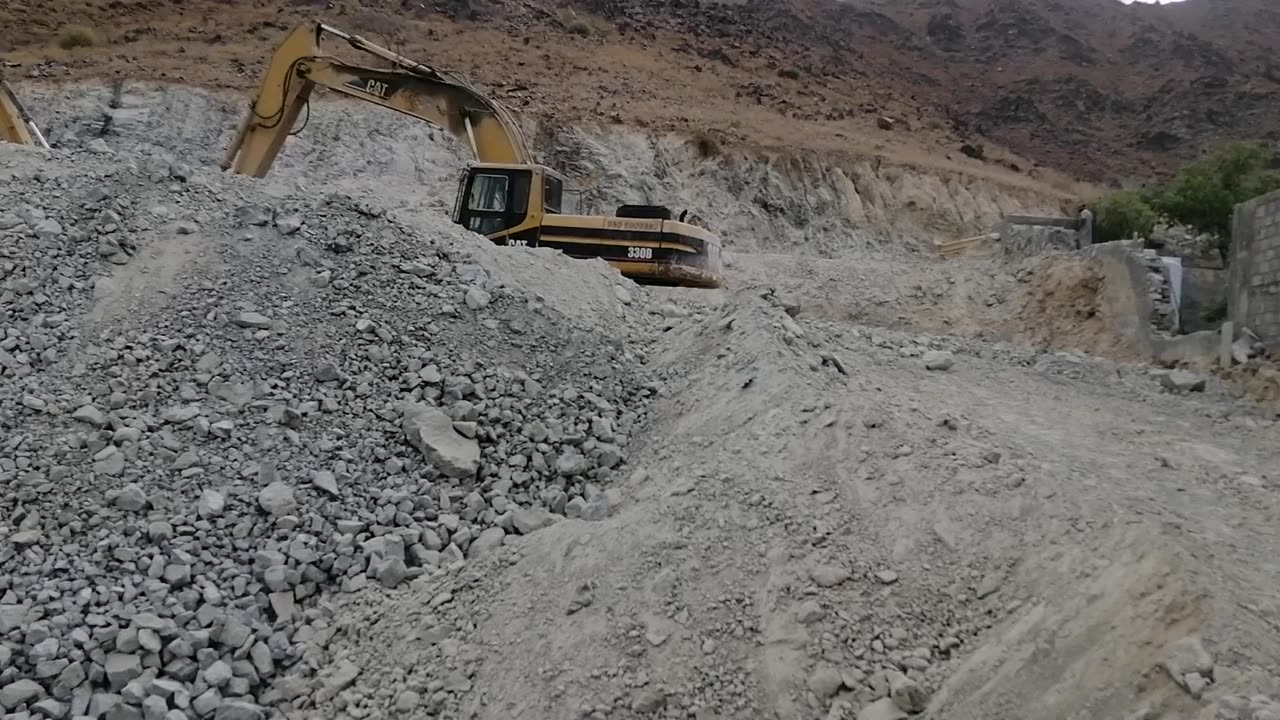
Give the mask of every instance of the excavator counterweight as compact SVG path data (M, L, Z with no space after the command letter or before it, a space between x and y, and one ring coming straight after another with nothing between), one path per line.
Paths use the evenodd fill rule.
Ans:
M280 44L267 69L260 88L226 152L222 168L260 178L267 174L316 85L420 119L446 130L470 150L475 160L462 172L453 220L501 245L554 247L575 258L602 258L636 281L717 288L721 283L720 242L709 230L671 218L668 210L646 206L620 208L616 217L576 215L561 212L566 180L558 173L535 162L516 120L506 108L477 89L461 75L433 68L322 23L297 26ZM325 36L337 37L353 49L374 56L391 67L370 67L354 64L322 52L320 45Z

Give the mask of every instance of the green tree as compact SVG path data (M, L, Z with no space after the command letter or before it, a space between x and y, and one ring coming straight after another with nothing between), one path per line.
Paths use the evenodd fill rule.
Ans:
M1137 194L1130 191L1119 191L1106 196L1094 203L1092 207L1095 215L1095 241L1106 242L1137 237L1149 238L1157 219L1157 213Z
M1235 205L1280 188L1280 171L1275 170L1278 155L1264 144L1255 142L1239 142L1220 148L1185 167L1166 185L1148 194L1144 199L1153 209L1174 221L1226 239L1229 235Z

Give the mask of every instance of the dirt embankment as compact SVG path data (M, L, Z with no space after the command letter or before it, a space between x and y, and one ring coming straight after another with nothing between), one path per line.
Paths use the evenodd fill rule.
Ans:
M894 160L930 158L1052 182L1048 167L1093 180L1139 178L1167 170L1201 150L1211 137L1275 138L1280 73L1270 43L1280 29L1280 17L1266 0L1229 0L1158 6L1102 0L1047 4L992 0L956 0L945 7L877 0L833 4L804 1L687 4L652 0L549 2L470 1L330 3L323 7L292 2L185 2L178 13L166 4L142 1L90 3L53 0L9 3L0 9L0 55L16 76L165 80L243 89L256 83L266 57L287 28L300 21L321 19L349 28L430 64L462 70L522 111L563 125L612 124L691 134L712 131L748 147L812 149L823 153L882 154ZM57 46L73 25L88 26L97 45L64 51Z

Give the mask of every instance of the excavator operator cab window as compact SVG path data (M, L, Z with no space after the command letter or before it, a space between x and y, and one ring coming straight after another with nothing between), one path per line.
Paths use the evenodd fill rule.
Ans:
M489 236L520 224L527 214L528 192L530 177L528 171L477 171L465 180L459 194L459 215L455 220L476 233ZM465 205L461 200L465 196Z
M544 186L544 197L543 204L545 213L558 214L562 212L563 183L560 179L546 174Z
M495 175L481 174L476 176L472 185L469 203L469 209L473 211L502 212L506 209L509 179L502 175Z

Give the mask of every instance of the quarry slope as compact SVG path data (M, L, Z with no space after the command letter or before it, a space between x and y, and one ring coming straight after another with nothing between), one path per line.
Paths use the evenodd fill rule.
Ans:
M686 133L708 132L740 146L885 156L891 160L980 167L1037 182L1061 182L1048 168L1091 181L1122 181L1160 175L1221 138L1276 139L1280 70L1270 45L1280 31L1280 13L1267 0L1193 0L1165 6L1100 0L1069 2L1006 0L887 0L690 3L647 0L561 2L488 0L334 2L321 6L296 2L183 2L182 12L148 0L101 3L18 1L0 7L0 53L13 76L55 79L109 78L163 80L244 89L256 85L266 56L292 23L320 18L361 33L424 62L464 71L520 112L562 126L613 125ZM86 25L98 34L97 47L61 50L57 40L65 25ZM880 118L898 121L886 130Z
M981 338L981 312L998 318L979 279L1012 289L1018 266L994 257L946 267L923 259L931 223L976 222L982 212L1035 207L1037 196L970 182L901 220L892 211L918 188L950 187L944 178L869 170L856 184L872 228L851 222L831 164L785 173L761 159L704 157L674 141L623 135L634 182L728 222L738 216L726 290L710 294L640 288L607 267L538 250L498 248L448 222L457 154L426 128L322 102L266 180L227 176L214 166L232 109L206 93L128 86L42 97L55 151L0 146L0 585L0 705L21 717L300 718L882 718L1267 717L1276 713L1277 658L1275 423L1211 378L1201 392L1171 393L1152 368ZM726 174L746 169L774 201L726 184ZM599 198L622 192L622 176L600 165ZM562 142L606 142L570 128Z

